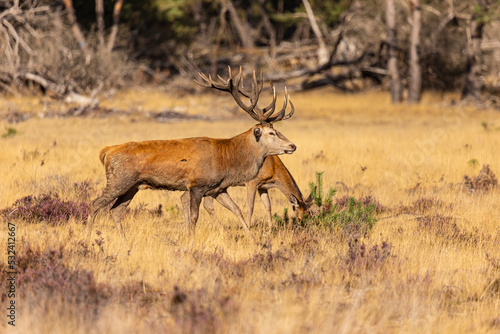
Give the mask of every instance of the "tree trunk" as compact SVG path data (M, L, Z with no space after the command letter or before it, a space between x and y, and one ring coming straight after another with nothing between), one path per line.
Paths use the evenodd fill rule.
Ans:
M277 22L277 45L280 45L284 38L285 27L284 26L283 22ZM284 13L284 0L278 0L277 7L277 13L282 14Z
M123 4L123 0L116 0L114 7L113 14L113 24L111 32L109 37L108 40L107 48L108 52L111 52L114 46L118 30L120 18L121 9Z
M90 55L85 38L80 28L76 19L75 11L73 5L72 0L63 0L66 9L69 22L74 36L78 44L83 51L86 57L86 62L89 63L90 61Z
M259 0L259 9L262 19L263 24L269 36L270 56L274 59L276 55L276 33L268 15L265 9L265 0Z
M470 40L468 41L467 54L467 62L465 82L461 97L463 99L471 99L469 98L481 99L481 85L480 81L482 62L482 57L480 47L484 26L484 22L475 10L471 20L469 30ZM477 5L481 10L481 12L485 12L487 9L482 0L478 0Z
M386 16L387 34L388 56L388 62L387 67L388 73L390 80L390 85L391 99L392 103L398 103L402 101L402 91L401 82L398 69L397 63L398 61L397 56L398 50L397 46L396 29L396 16L394 4L394 0L386 0Z
M420 41L421 13L421 8L418 0L410 0L412 19L411 35L410 39L409 76L408 102L412 103L416 103L420 102L421 94L421 83L422 81L419 55Z
M211 49L211 69L210 71L213 77L216 77L218 73L218 51L220 46L221 38L224 32L227 28L227 23L226 18L227 8L223 2L222 7L219 16L220 25L216 37L216 41L215 45Z
M308 0L302 0L304 6L313 31L315 35L318 40L318 60L319 64L326 64L329 60L329 55L324 41L320 30L318 26L315 18L314 13Z
M236 9L231 1L232 0L223 0L224 4L229 12L230 16L231 16L231 20L234 25L242 44L246 49L251 50L254 48L254 40L251 35L251 27L247 24L241 21Z
M209 36L207 36L207 16L203 8L203 5L202 0L194 0L196 1L192 1L191 8L192 14L193 12L194 17L193 17L195 22L199 27L200 29L200 33L203 39L208 40L209 40Z
M97 21L98 34L99 46L101 49L104 48L105 43L104 38L104 31L105 27L104 20L104 9L103 0L95 0L96 21Z

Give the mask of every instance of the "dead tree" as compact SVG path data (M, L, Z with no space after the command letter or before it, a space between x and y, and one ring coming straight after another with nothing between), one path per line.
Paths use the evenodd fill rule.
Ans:
M275 30L265 9L265 0L259 0L259 10L264 27L269 35L269 39L270 55L273 59L276 55L276 34Z
M252 50L254 47L254 40L252 36L252 30L250 26L245 22L241 20L235 7L231 0L222 0L222 5L227 8L228 11L231 18L231 21L234 26L241 41L243 46L248 50Z
M115 3L113 13L113 23L107 44L105 42L105 37L104 9L103 0L96 0L96 16L98 32L99 47L103 50L105 46L108 53L112 51L115 43L119 25L121 9L123 4L123 0L117 0Z
M394 0L386 0L386 18L387 34L386 38L387 46L388 58L387 69L390 80L390 85L391 99L392 103L398 103L402 101L402 90L398 67L397 63L398 63L397 55L398 51L397 41L396 26L396 15L394 3Z
M105 26L104 21L104 7L103 0L95 0L95 7L97 26L98 30L97 35L98 33L99 47L103 48L105 43L104 38L104 30Z
M107 48L108 52L111 52L114 46L116 40L116 36L117 36L121 10L123 4L123 0L116 0L114 7L113 14L113 24L110 35L108 39Z
M411 31L410 42L409 65L409 75L408 98L408 102L412 103L416 103L420 102L421 94L421 88L422 82L419 51L420 43L421 12L419 0L410 0L411 14Z
M302 0L304 6L312 29L318 41L318 63L323 64L327 63L329 59L327 49L320 30L317 23L315 18L314 13L308 0Z
M468 38L466 75L465 82L461 96L462 99L471 99L469 98L481 99L481 85L480 81L482 66L482 58L480 46L485 23L483 15L487 12L487 7L485 1L481 0L477 0L476 4L480 11L475 10L470 20L469 31L467 32Z
M90 61L90 53L87 45L86 40L77 22L72 0L63 0L63 2L67 12L68 19L70 23L73 34L78 44L84 53L86 57L86 62L89 63Z

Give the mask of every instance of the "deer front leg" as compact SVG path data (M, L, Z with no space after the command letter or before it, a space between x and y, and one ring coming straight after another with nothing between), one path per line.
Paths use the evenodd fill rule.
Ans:
M189 218L190 204L190 200L189 191L187 191L183 193L181 197L182 211L183 217L187 227L189 224Z
M257 188L257 184L255 183L248 183L247 186L247 221L250 226L252 225L251 219L252 219L253 212L254 208L255 196Z
M192 233L193 231L194 233L199 214L199 207L203 196L201 190L197 188L191 188L189 191L190 212L189 219L189 228Z

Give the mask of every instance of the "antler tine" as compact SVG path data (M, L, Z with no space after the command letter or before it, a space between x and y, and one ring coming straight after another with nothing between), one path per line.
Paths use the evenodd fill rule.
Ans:
M273 117L268 117L270 118L266 119L266 122L271 123L275 122L280 121L283 117L284 116L288 101L288 98L286 94L284 98L284 103L282 109L279 110L277 114Z
M225 91L229 91L229 86L227 82L222 81L216 82L212 79L211 75L208 76L210 82L212 86L213 87L220 90Z
M285 92L284 103L282 108L274 117L270 117L266 119L266 122L271 123L272 123L286 119L290 118L293 115L294 111L294 107L290 99L285 86ZM285 117L285 113L287 106L288 102L290 102L291 108L291 110L289 114Z
M249 97L251 102L254 107L254 112L259 118L259 122L263 123L264 122L265 122L264 114L263 110L257 107L257 102L258 100L263 87L262 75L262 71L261 70L260 77L260 81L258 84L256 77L255 70L253 71L252 84L252 89L250 97Z
M217 75L217 77L219 81L220 82L226 85L228 85L228 81L224 79L219 75Z
M263 74L261 69L260 73L260 77L259 81L260 85L259 90L259 95L261 91L262 91L263 87ZM254 70L254 74L255 76L255 72Z
M243 89L239 87L238 89L240 93L241 94L247 98L250 98L250 94L252 94L248 92L243 90ZM228 83L229 82L223 79L219 76L219 77L224 83ZM229 72L230 78L232 78L230 66L229 68ZM240 73L242 73L241 66L240 68Z
M256 114L254 110L257 104L258 100L258 94L256 99L254 98L257 87L254 85L252 85L252 92L250 100L252 101L250 106L245 105L238 94L240 91L239 87L241 82L242 72L240 67L240 71L235 79L235 83L233 83L233 79L231 75L228 81L229 85L229 89L234 99L239 106L248 113L251 117L260 122L262 122L261 115Z
M277 96L275 87L274 87L271 82L271 86L273 91L273 99L272 101L267 107L263 108L263 115L264 119L266 119L268 118L274 113L275 109Z
M198 74L202 80L201 82L197 81L196 79L194 80L196 84L197 84L204 87L211 88L212 86L209 81L209 79L204 73L200 72L198 72Z
M262 70L260 73L260 80L258 83L257 81L255 73L255 70L253 71L252 86L258 87L255 90L254 94L257 94L257 100L263 88L263 80Z
M217 82L216 82L212 79L211 75L206 76L204 73L200 72L198 74L202 80L202 82L200 82L196 80L195 81L198 85L209 88L214 88L223 91L229 91L228 83L224 80Z
M291 106L291 110L289 114L285 115L281 120L285 120L288 119L293 116L295 109L294 111L294 106L291 100L289 100L290 106Z

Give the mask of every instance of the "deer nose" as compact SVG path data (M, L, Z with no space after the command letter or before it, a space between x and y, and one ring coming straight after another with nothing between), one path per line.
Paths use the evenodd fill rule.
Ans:
M295 144L291 144L290 147L292 151L292 152L296 150L296 145Z

